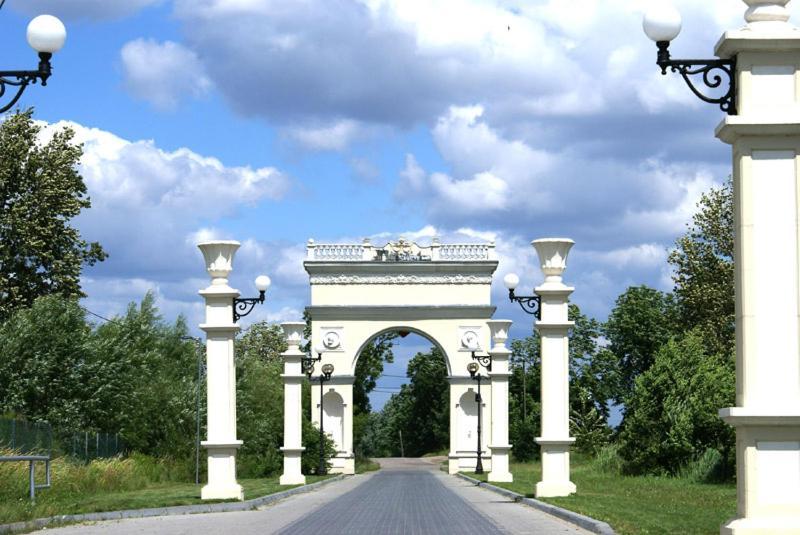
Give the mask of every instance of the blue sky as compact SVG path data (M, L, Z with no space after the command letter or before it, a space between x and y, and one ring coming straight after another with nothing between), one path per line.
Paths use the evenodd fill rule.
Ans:
M447 241L496 241L501 260L495 292L499 316L516 320L512 337L528 335L531 321L506 302L500 280L508 271L518 271L527 289L541 280L529 242L536 237L567 236L576 241L566 279L577 287L573 300L591 315L603 319L626 286L640 284L672 288L665 256L690 217L700 194L730 174L729 148L712 137L722 112L696 99L676 76L662 78L655 64L655 47L641 32L641 17L649 2L636 0L8 0L0 13L3 69L33 68L37 59L24 40L29 18L45 12L62 17L69 31L66 47L53 58L54 74L46 88L30 87L20 105L36 107L36 118L56 127L71 126L86 149L82 169L94 205L77 222L85 238L102 242L110 259L84 273L87 307L106 316L123 312L127 303L155 290L166 318L185 314L195 326L203 310L196 291L207 283L201 257L194 245L201 238L220 237L243 241L232 283L244 293L254 293L252 281L262 271L274 279L268 303L247 320L297 320L308 300L307 278L301 264L307 238L328 242L395 239L401 235L426 244L435 233ZM745 4L733 0L675 1L684 16L684 32L672 47L675 57L708 57L723 30L742 27Z

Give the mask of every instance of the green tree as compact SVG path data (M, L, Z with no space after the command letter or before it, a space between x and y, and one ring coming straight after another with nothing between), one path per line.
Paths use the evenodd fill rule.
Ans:
M626 423L620 435L620 450L627 471L633 473L677 474L682 467L697 459L709 449L714 449L722 453L729 466L733 466L734 442L733 430L717 416L718 409L733 404L735 396L735 385L732 360L722 355L708 355L703 331L696 330L665 344L657 353L653 365L636 379L633 393L626 405Z
M680 312L677 316L684 332L697 328L702 330L709 353L732 355L735 343L734 274L733 257L734 252L733 223L733 198L732 183L729 179L721 188L714 188L702 196L686 234L678 239L675 250L668 257L674 271L675 293Z
M447 380L447 369L445 357L438 348L432 348L430 352L417 354L410 361L407 370L407 375L410 380L409 384L403 385L400 392L392 396L378 415L369 417L363 433L362 448L365 455L376 456L418 456L445 448L449 440L449 384ZM399 437L402 432L404 451L401 452Z
M83 147L72 143L73 131L67 128L55 133L47 144L40 144L39 137L41 127L32 120L32 109L10 116L0 123L0 321L7 319L15 309L31 306L37 297L54 294L81 298L80 275L84 265L91 265L106 258L106 254L97 242L87 243L69 222L84 209L91 207L85 184L77 169Z
M12 413L32 421L47 421L75 431L89 425L85 405L92 394L89 384L92 378L87 365L92 360L89 351L91 344L91 328L85 319L85 314L75 299L65 299L58 296L46 296L35 300L32 307L18 310L0 327L0 412Z
M618 391L619 379L619 369L615 358L610 352L600 347L599 342L602 335L601 325L598 321L583 314L577 305L569 304L569 319L575 323L569 334L570 394L573 409L582 409L584 403L588 400L606 420L609 415L609 400L613 399Z
M540 400L541 381L540 338L536 331L530 336L523 339L512 340L511 345L509 391L509 435L510 441L514 446L512 453L518 461L530 461L538 454L538 447L535 442L535 437L539 435L541 409Z
M379 335L364 347L358 357L353 388L353 395L354 411L358 414L368 414L371 410L369 395L377 385L377 381L383 373L385 363L391 363L395 360L392 350L394 340L398 337L397 333L392 332Z
M196 355L194 345L181 340L189 332L182 316L170 325L160 317L153 293L148 292L139 304L130 303L125 314L97 327L92 340L92 358L89 369L93 378L89 383L94 393L84 408L91 419L91 428L106 431L119 431L133 450L155 455L188 455L194 449L196 402L197 388L205 388L204 384L197 385Z
M617 300L602 330L608 342L607 348L617 359L619 373L613 398L620 403L630 396L636 378L651 367L657 352L676 332L677 315L674 300L671 295L643 285L628 288Z
M282 456L279 449L283 444L283 382L280 376L283 370L281 354L287 347L282 329L279 325L262 322L253 324L236 341L237 394L237 435L244 443L240 452L239 473L247 477L263 477L278 472L282 465Z

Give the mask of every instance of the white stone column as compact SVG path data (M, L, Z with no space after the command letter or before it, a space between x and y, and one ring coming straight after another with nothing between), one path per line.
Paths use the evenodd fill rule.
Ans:
M488 475L489 482L513 482L513 476L509 470L509 455L512 447L509 443L508 418L509 367L509 357L511 352L505 345L508 338L508 331L513 321L507 320L492 320L487 322L491 332L493 346L489 352L492 358L492 370L489 374L491 379L491 441L489 447L491 451L491 471Z
M197 244L203 254L207 269L212 278L211 285L198 293L205 298L206 320L200 327L207 334L207 440L200 443L207 450L208 482L201 490L201 499L243 499L243 491L236 479L236 455L243 442L236 439L236 382L234 360L234 339L240 328L233 321L233 299L239 296L239 292L228 285L228 276L232 270L234 256L240 244L234 241L217 241Z
M721 534L777 534L800 533L800 328L797 321L800 314L799 249L800 147L800 31L788 23L787 0L745 0L749 7L746 16L748 27L726 33L717 45L716 54L723 58L737 57L738 115L726 117L717 129L717 137L733 146L736 324L736 407L720 410L720 416L736 429L738 516L721 527Z
M299 348L305 326L305 322L287 322L282 324L288 347L282 355L284 362L284 372L281 376L284 383L284 445L281 449L284 455L284 471L280 478L280 485L290 485L305 484L306 480L301 469L301 459L302 453L305 449L302 445L302 384L306 377L303 373L301 360L305 355Z
M536 484L535 497L549 497L568 496L576 491L576 486L570 481L570 447L576 439L569 437L569 368L568 331L574 324L568 320L568 297L575 289L562 283L562 275L566 267L567 256L574 242L567 239L544 239L532 241L532 245L536 249L545 278L544 284L534 289L541 298L541 319L535 324L541 338L541 436L535 439L541 448L542 462L542 480Z

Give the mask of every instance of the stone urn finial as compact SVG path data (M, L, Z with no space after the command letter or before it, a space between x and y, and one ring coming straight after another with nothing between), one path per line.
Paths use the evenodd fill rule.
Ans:
M284 332L285 338L290 350L297 350L302 340L304 330L306 326L306 322L285 322L280 324Z
M563 238L550 238L546 239L533 240L532 245L536 250L538 255L542 271L545 276L545 283L549 282L558 283L562 282L562 275L566 268L567 258L570 250L574 244L574 240Z
M755 30L770 27L781 27L790 26L788 23L790 16L789 10L786 7L790 0L742 0L749 6L744 16L749 28Z
M509 330L513 322L510 320L490 320L486 324L489 326L493 343L492 351L503 351L507 350L506 344L509 334Z
M212 278L212 285L228 285L228 276L233 269L233 262L235 254L241 244L236 241L210 241L197 244L204 257L207 270Z

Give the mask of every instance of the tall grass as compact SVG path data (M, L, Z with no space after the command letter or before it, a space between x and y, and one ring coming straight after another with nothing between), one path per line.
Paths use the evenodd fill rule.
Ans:
M193 468L191 460L158 459L140 454L135 454L125 458L97 459L85 464L65 457L54 458L51 462L51 488L36 490L37 504L31 505L28 494L28 462L0 462L0 523L15 521L21 517L46 516L59 513L65 504L79 503L83 497L105 493L143 489L154 484L169 482L193 482ZM37 485L45 482L45 463L37 463L36 472ZM19 454L6 449L0 451L0 456Z

